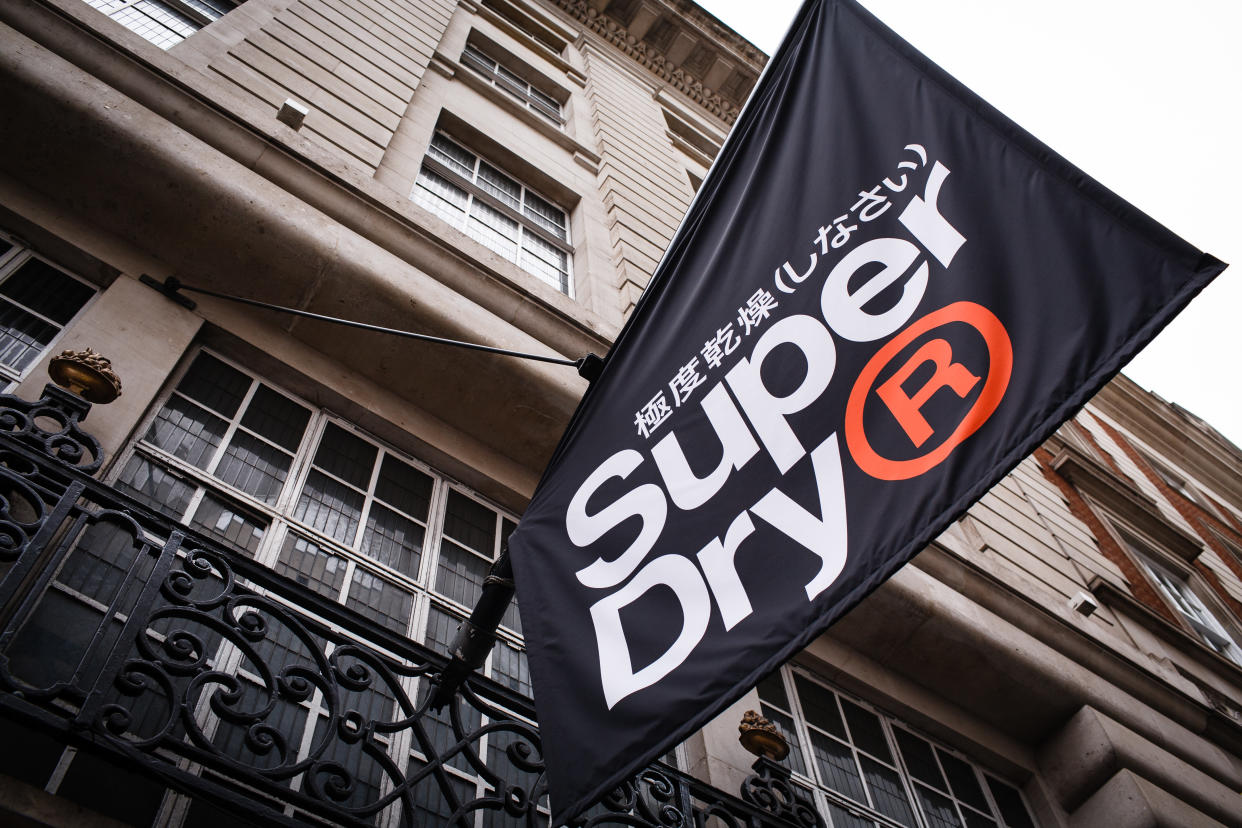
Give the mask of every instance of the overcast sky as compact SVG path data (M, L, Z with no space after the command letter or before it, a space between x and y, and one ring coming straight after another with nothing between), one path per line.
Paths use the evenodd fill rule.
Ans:
M1242 445L1242 323L1236 316L1242 308L1242 78L1242 3L1238 0L1185 0L1178 4L1148 0L1043 0L1039 3L1010 0L861 0L864 6L947 71L1093 177L1195 245L1228 262L1237 262L1211 285L1123 371L1136 382L1204 418L1236 444ZM769 54L777 47L800 3L793 0L696 0L702 6Z

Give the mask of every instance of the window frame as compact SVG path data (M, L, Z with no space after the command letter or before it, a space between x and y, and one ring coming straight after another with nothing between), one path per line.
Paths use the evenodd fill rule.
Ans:
M83 0L84 3L158 48L165 50L177 45L226 15L241 5L246 0ZM117 19L118 15L142 4L158 7L163 11L181 18L194 30L184 34L151 15L148 11L138 9L148 26L159 26L166 34L158 38L125 20ZM204 11L204 7L220 14L214 17ZM228 6L222 10L213 6ZM170 40L169 35L176 39Z
M530 71L523 72L515 70L512 65L518 62L511 59L507 60L494 56L503 50L483 47L473 37L466 42L458 62L529 111L539 116L557 128L563 130L567 122L564 110L565 103L530 81L526 76ZM520 82L525 89L517 88Z
M1208 650L1242 668L1242 637L1238 622L1193 568L1183 563L1173 555L1161 552L1160 547L1129 527L1119 525L1117 521L1109 520L1110 526L1123 548L1135 562L1139 570L1191 637ZM1199 610L1207 618L1197 617ZM1182 605L1191 608L1189 613Z
M762 714L770 719L769 710L774 709L794 721L794 739L790 739L790 757L786 761L792 773L794 783L813 799L819 813L828 813L827 804L846 812L851 816L871 821L881 828L905 828L902 822L881 812L871 805L871 783L865 783L860 756L897 772L915 828L927 828L931 825L916 794L919 785L927 786L912 773L895 735L901 729L932 747L938 768L942 761L936 751L942 752L969 766L991 812L987 816L1000 828L1007 825L992 789L993 781L1016 791L1032 825L1039 825L1034 810L1020 786L987 769L974 759L930 736L908 723L838 688L804 665L792 663L782 667L765 681L778 678L788 704L797 709L787 711L764 699L760 700ZM878 721L890 756L888 760L875 756L851 733L847 733L848 741L809 722L803 712L804 706L795 678L812 683L833 696L841 713L845 713L844 703L850 703ZM849 749L860 783L869 802L860 802L820 781L820 773L812 746L812 732ZM949 798L954 804L956 815L963 816L963 806L981 814L978 807L960 798L949 783L947 793L935 791L939 796ZM795 750L799 751L800 769L791 762ZM847 718L841 717L845 727L853 729ZM787 729L781 724L775 723L784 735Z
M470 212L476 201L517 223L519 235L515 242L515 254L510 256L477 239L478 243L511 262L521 270L570 298L574 297L574 284L571 210L541 192L499 165L495 164L446 131L437 128L433 135L409 194L410 201L436 215L473 238L469 229L471 219L479 220ZM477 183L483 163L517 184L521 189L520 203L525 207L527 192L561 212L563 217L565 238L561 240L534 220L490 193ZM565 270L559 286L544 274L530 269L522 264L523 255L535 256L526 249L524 242L526 233L531 233L539 240L555 249L565 256ZM429 171L468 196L465 206L460 209L463 219L460 223L425 203L423 198L440 198L422 183L424 171ZM469 180L447 163L434 156L433 149L437 139L444 139L461 151L473 157L472 176ZM418 195L421 189L427 196Z
M92 293L65 323L59 323L5 296L4 300L48 325L57 328L56 332L25 368L19 371L0 361L0 393L10 393L36 369L44 356L53 351L69 329L80 320L82 316L99 297L100 292L97 286L37 252L30 246L11 234L0 231L0 239L12 246L0 255L0 286L5 283L29 261L36 260L54 269L66 277L88 288Z

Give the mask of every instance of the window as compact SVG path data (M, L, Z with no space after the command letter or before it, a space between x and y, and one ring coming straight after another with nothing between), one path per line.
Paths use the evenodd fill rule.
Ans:
M214 538L245 551L282 574L400 634L424 633L433 641L432 622L419 619L444 617L449 636L477 600L488 570L515 520L345 423L310 406L205 350L196 356L155 413L115 483L120 490ZM509 638L493 658L496 677L525 693L530 693L516 605L511 607L503 622Z
M90 5L165 50L182 41L200 29L220 18L245 0L84 0Z
M1157 553L1145 544L1127 533L1122 533L1126 545L1170 605L1177 613L1212 650L1238 664L1242 664L1242 652L1231 635L1191 587L1188 581L1157 561Z
M1223 515L1210 499L1185 477L1168 465L1143 451L1142 456L1156 473L1171 489L1204 509L1218 519L1223 519Z
M1035 823L1018 788L987 773L963 757L917 734L902 724L837 693L801 671L787 667L766 678L758 687L763 715L775 724L790 743L790 755L785 761L805 788L814 790L820 812L829 815L831 825L858 828L878 826L906 826L916 828L1034 828Z
M0 236L0 384L7 390L24 377L95 293L91 286L37 256L26 247Z
M434 137L411 194L411 200L436 214L484 245L566 294L570 293L570 253L567 213L559 207L438 132Z
M480 74L494 86L510 95L526 107L559 127L563 124L561 105L557 99L533 86L520 75L490 57L473 44L467 44L461 56L461 63Z

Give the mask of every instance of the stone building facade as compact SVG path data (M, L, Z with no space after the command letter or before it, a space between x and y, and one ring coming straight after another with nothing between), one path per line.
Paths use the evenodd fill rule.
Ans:
M323 629L373 629L372 644L408 639L443 653L587 385L570 366L434 345L190 293L190 309L140 280L143 275L317 314L570 360L606 350L632 308L762 68L764 55L688 0L11 0L0 5L0 84L7 105L0 131L0 376L16 396L38 399L54 353L90 347L110 358L125 387L120 399L90 411L88 426L106 455L97 477L119 493L319 596ZM898 575L794 660L667 758L686 775L734 794L754 761L736 742L743 711L759 710L784 732L796 788L831 826L1242 826L1242 453L1206 424L1121 377ZM0 806L18 824L247 825L170 780L16 716L6 718ZM99 544L16 591L33 609L4 611L0 686L21 703L82 673L102 629L128 620ZM496 788L479 769L450 761L426 792L358 820L362 824L441 824L448 816L444 787L480 795ZM332 712L322 690L279 708L290 761L314 752ZM518 700L530 694L519 619L511 610L484 673ZM262 765L261 753L196 696L214 748ZM222 649L203 658L260 696L266 680ZM402 768L432 761L416 737L391 735L382 748ZM351 801L386 795L394 783L340 759L360 783ZM318 820L242 786L232 789L298 822ZM479 810L463 824L528 824L502 811ZM183 758L179 774L207 774Z

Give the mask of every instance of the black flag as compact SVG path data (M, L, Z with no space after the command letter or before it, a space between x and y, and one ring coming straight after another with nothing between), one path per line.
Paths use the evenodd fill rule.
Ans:
M1101 187L922 57L852 0L812 0L803 6L632 316L568 429L510 543L557 825L690 734L804 646L909 560L1066 420L1224 267Z

